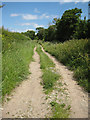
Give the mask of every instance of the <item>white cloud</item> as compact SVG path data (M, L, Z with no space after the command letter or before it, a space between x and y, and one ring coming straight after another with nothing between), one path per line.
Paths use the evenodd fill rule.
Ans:
M34 20L38 19L38 16L37 15L27 14L23 14L22 17L23 19L28 20Z
M21 16L23 19L28 20L32 20L41 19L45 19L46 18L47 19L51 16L45 15L47 14L42 14L41 16L29 14L18 14L14 13L16 14L12 14L9 16L14 17Z
M35 13L40 13L40 12L36 7L34 10Z
M35 28L40 27L44 27L44 25L39 25L36 23L22 23L18 25L25 26L33 26Z
M38 18L42 19L47 18L47 19L51 16L45 15L47 14L43 14Z
M60 17L57 15L49 15L45 14L45 13L39 16L39 15L26 14L18 14L14 13L14 14L9 15L12 17L22 16L21 17L25 20L32 20L43 19L47 19L51 18ZM27 23L26 25L28 25Z
M33 25L35 28L40 27L44 27L44 25L39 25L34 23Z
M32 31L36 31L33 29L23 29L25 30L19 29L10 29L10 28L8 29L12 32L19 32L19 33L23 32L27 32L28 30L30 31L34 30Z
M32 24L30 23L23 23L19 25L23 26L28 26Z
M16 14L12 14L9 16L14 17L19 16L19 14L14 13Z
M33 29L26 29L25 32L29 30L30 31L36 31Z
M38 19L38 16L37 15L27 14L18 14L14 13L13 15L13 13L9 16L14 17L21 16L23 19L28 20L33 20Z
M23 14L22 17L23 19L28 20L29 20L42 19L46 19L44 18L49 19L47 18L51 17L45 14L42 14L41 16L29 14Z
M15 29L10 29L11 32L17 32L22 33L20 32L25 32L25 30Z

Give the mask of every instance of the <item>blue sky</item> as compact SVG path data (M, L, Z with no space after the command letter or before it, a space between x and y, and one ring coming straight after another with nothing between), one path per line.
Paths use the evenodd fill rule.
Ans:
M88 2L76 2L78 3L74 2L4 2L2 3L6 5L2 8L2 24L6 29L7 27L10 31L23 32L24 32L28 30L35 30L36 27L42 27L47 28L49 24L51 24L52 21L54 17L57 17L58 18L62 16L65 10L72 9L76 7L82 9L82 16L81 18L83 19L85 15L88 19Z

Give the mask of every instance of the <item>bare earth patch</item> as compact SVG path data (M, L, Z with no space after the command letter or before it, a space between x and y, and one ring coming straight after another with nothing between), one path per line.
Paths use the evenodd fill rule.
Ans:
M36 51L36 47L34 50L34 54L33 59L35 60L31 62L30 66L30 70L31 74L28 76L27 80L23 81L20 85L20 86L15 89L10 96L7 96L11 99L8 101L4 102L2 114L3 118L45 118L50 112L48 103L46 103L45 97L46 97L43 91L43 89L41 85L40 84L42 74L41 72L40 65L40 61L39 56Z
M74 80L73 76L73 72L67 69L67 67L58 62L55 58L48 53L44 51L44 50L42 47L43 52L47 54L51 60L55 63L56 67L57 70L60 75L61 73L62 78L62 82L66 84L67 92L70 99L69 99L71 103L71 111L70 118L88 118L88 94L84 92L80 86L76 84L78 83Z

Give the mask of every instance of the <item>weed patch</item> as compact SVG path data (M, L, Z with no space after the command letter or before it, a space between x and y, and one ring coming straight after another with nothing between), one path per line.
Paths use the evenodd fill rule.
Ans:
M49 70L45 70L43 76L42 74L43 84L43 88L47 89L46 90L47 95L49 92L53 90L53 87L58 79L59 79L59 75L55 73L53 73L53 72Z
M60 104L54 101L53 101L50 103L52 107L53 114L52 118L68 118L69 115L69 111L67 111L71 108L70 107L69 105L66 109L64 102L63 104Z
M40 62L41 68L43 72L42 79L44 80L40 83L42 84L44 89L45 89L45 93L47 94L52 91L55 83L59 78L59 75L56 73L55 73L53 69L55 66L51 59L44 53L42 52L44 51L42 51L40 46L38 46L37 49L37 51L40 56Z

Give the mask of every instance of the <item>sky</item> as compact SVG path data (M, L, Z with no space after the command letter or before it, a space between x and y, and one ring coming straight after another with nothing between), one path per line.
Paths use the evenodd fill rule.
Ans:
M4 2L2 3L6 5L2 8L2 25L7 29L8 29L13 32L15 31L16 32L24 32L28 30L33 30L35 31L37 27L42 27L46 28L51 24L52 24L53 17L54 18L61 18L61 17L63 14L65 10L77 8L82 9L81 19L85 19L84 18L85 15L88 20L88 4L87 0L83 0L83 2L71 2L72 0L63 0L60 2L9 2L11 1L7 2ZM70 1L68 2L66 1Z

